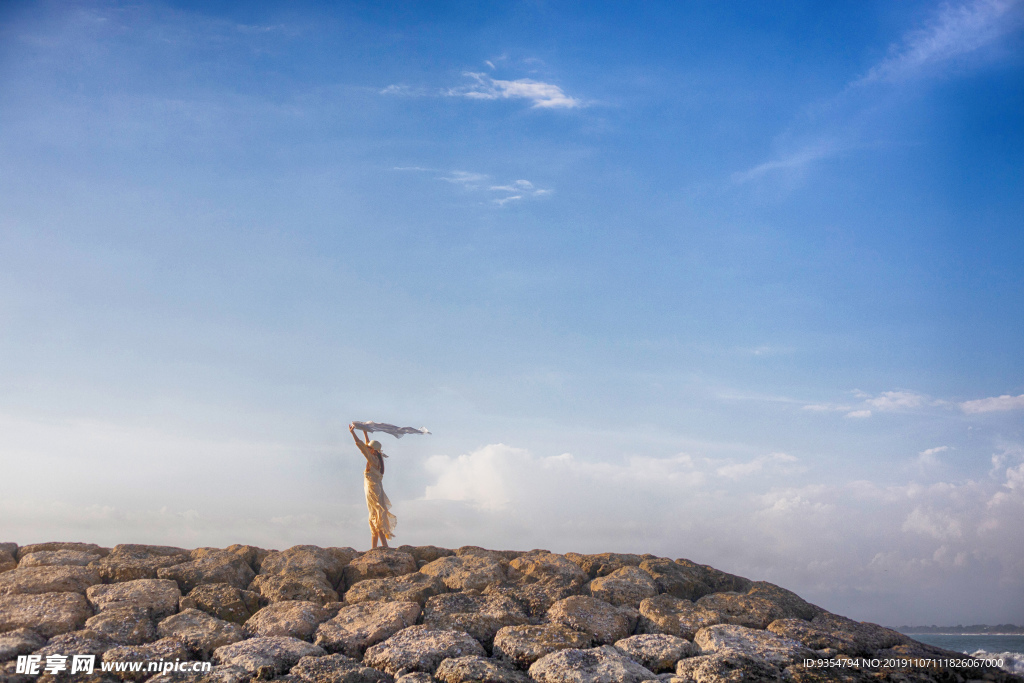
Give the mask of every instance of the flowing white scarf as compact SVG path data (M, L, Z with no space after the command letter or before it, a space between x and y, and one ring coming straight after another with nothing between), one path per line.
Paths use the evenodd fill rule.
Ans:
M407 434L431 434L426 428L400 427L392 424L369 421L356 421L352 423L356 429L363 430L367 432L382 432L387 433L399 438Z

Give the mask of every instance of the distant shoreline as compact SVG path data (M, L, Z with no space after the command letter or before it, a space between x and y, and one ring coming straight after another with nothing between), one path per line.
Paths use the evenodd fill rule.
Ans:
M1011 624L1001 624L993 626L983 625L960 626L899 626L894 630L907 635L958 635L962 636L973 635L1000 636L1024 636L1024 626L1018 626Z

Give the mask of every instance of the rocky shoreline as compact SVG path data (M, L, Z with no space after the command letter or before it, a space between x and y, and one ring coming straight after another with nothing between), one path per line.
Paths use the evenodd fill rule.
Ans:
M272 679L297 683L603 683L750 681L1020 681L1024 678L997 669L963 665L968 657L920 643L894 630L832 614L771 583L746 579L686 560L643 555L494 551L472 546L453 550L424 545L370 551L300 545L280 552L242 545L194 550L128 543L111 549L83 543L47 543L24 546L0 542L0 683L66 680L99 683L123 681L233 683ZM94 655L97 662L204 661L213 665L207 673L100 672L23 674L15 669L18 655L77 655ZM927 663L952 658L960 667Z

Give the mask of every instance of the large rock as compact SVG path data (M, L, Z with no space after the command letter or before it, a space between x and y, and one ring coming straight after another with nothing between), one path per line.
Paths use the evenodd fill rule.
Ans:
M131 544L119 544L109 554L91 564L99 573L104 584L142 579L156 579L158 569L188 561L189 551L181 548L166 546Z
M798 642L768 631L748 628L730 624L720 624L701 629L696 635L694 642L706 653L738 652L754 657L758 657L781 669L799 660L815 657L815 653Z
M548 619L553 623L559 623L579 631L592 635L596 643L603 645L609 645L630 635L634 632L639 615L636 609L617 607L591 596L571 596L555 603L548 612Z
M148 663L159 660L168 661L180 660L184 661L190 659L189 652L181 641L172 637L161 639L147 645L123 646L116 647L106 650L102 658L104 662L142 662L142 670L137 672L129 671L115 672L117 676L125 680L143 680L153 675L148 670Z
M87 598L96 611L101 612L114 607L123 607L130 606L144 608L150 610L153 620L159 620L177 612L181 593L176 582L165 579L139 579L115 584L100 584L92 586L86 591Z
M186 646L192 656L207 661L217 648L243 640L246 636L245 630L238 624L219 619L204 612L193 608L186 609L161 621L158 626L158 635L163 638L176 637Z
M482 595L472 590L472 592L439 595L431 598L426 602L423 623L431 628L452 630L468 633L483 644L489 650L496 634L502 627L527 624L529 619L517 602L505 596L497 595Z
M264 637L275 636L286 636L310 641L320 624L335 616L336 610L325 609L322 605L309 601L275 602L260 610L244 624L246 632L252 636Z
M542 618L554 603L564 598L585 592L585 586L588 577L578 566L562 556L543 551L532 551L511 560L506 571L509 581L506 585L489 585L485 592L509 595L523 604L531 617Z
M367 649L364 656L364 663L393 675L401 671L421 671L433 673L445 658L472 655L485 656L485 651L481 644L469 635L461 632L433 629L423 624L403 629L387 640Z
M14 659L18 656L30 653L46 645L46 639L33 630L26 628L19 628L5 633L0 633L0 662L5 662Z
M531 683L527 676L504 663L478 656L467 656L444 659L434 673L435 680L445 683Z
M341 608L335 617L319 625L315 635L315 643L329 652L341 653L361 660L366 649L389 638L399 631L415 624L421 612L420 604L413 602L367 602Z
M655 673L671 672L675 670L676 664L680 659L700 654L700 648L690 641L674 636L662 634L643 634L633 636L617 641L614 646L645 667Z
M589 591L592 596L614 605L637 608L642 600L658 595L659 591L654 579L645 571L633 566L626 566L594 579L589 584Z
M85 597L79 593L63 592L6 596L0 598L0 633L21 628L30 628L44 637L48 638L79 629L92 614Z
M784 613L785 617L795 617L810 620L825 612L823 609L805 601L793 592L770 583L762 581L757 581L752 583L747 595L753 598L763 599L773 604Z
M25 554L17 565L21 567L52 566L86 566L102 557L99 554L77 550L55 550L51 551L41 551Z
M369 579L358 582L344 594L345 602L352 604L369 601L395 601L406 602L410 601L422 604L430 597L447 592L447 586L439 579L421 572L415 572L399 576L376 579Z
M146 683L250 683L253 679L252 674L238 666L230 665L219 665L211 667L209 671L169 671L147 679ZM204 667L206 663L193 663L189 667L198 665Z
M217 618L238 624L243 624L260 609L259 595L253 591L243 590L225 583L199 585L179 600L179 609L199 609Z
M499 630L495 636L493 644L493 653L494 657L511 663L521 669L528 669L534 662L548 654L566 649L586 649L593 646L593 637L587 633L579 632L560 624L545 624L541 625L526 625L505 627Z
M349 588L361 581L369 579L375 579L399 576L416 572L418 568L417 562L411 554L390 548L377 548L369 551L351 561L344 569L344 585Z
M260 574L249 584L249 590L257 594L261 601L270 603L293 600L310 601L325 604L338 601L339 595L330 584L323 573L319 571L300 572L284 574Z
M452 556L456 553L452 550L431 545L423 546L417 546L403 545L396 548L400 551L405 552L413 556L419 566L423 566L443 557Z
M91 553L101 556L109 555L110 549L101 547L95 544L72 542L45 542L47 543L32 544L17 548L16 555L16 559L20 562L22 558L29 554L44 551L52 551L67 550Z
M764 629L775 620L787 616L786 611L775 603L757 596L729 592L727 593L715 593L703 596L695 603L698 607L720 615L724 623L759 629Z
M380 671L363 665L356 660L341 654L334 654L318 657L304 657L290 670L290 676L294 679L303 683L392 683L392 677Z
M875 624L858 622L823 611L810 622L795 618L780 619L768 625L768 630L780 636L798 641L810 649L833 649L841 653L852 656L873 656L878 651L910 642L910 638L890 629Z
M75 566L40 566L19 568L0 574L0 596L36 594L58 592L72 592L84 594L89 587L100 582L99 574L89 567Z
M584 650L578 649L568 649L549 654L536 661L529 669L530 678L539 683L641 683L655 678L655 674L642 666L616 648L607 646Z
M269 555L278 551L273 551L249 545L237 544L233 544L224 549L225 551L236 555L245 561L256 573L260 572L263 560Z
M713 591L712 587L705 582L706 572L698 566L688 566L663 558L645 559L638 567L644 571L652 577L659 592L668 594L681 599L694 600Z
M708 565L701 565L684 558L675 559L676 563L690 571L704 583L710 587L713 592L747 592L753 584L749 579L724 572Z
M719 683L736 682L765 683L780 682L785 680L781 671L762 658L735 651L726 651L707 655L701 655L679 660L676 669L676 676L670 679L670 683ZM838 679L829 676L811 680L833 681Z
M17 567L17 562L12 553L5 550L0 550L0 573L11 571Z
M355 556L355 551L351 549L333 549L337 551L352 551L350 552L331 552L332 549L324 549L313 545L299 545L280 552L269 553L260 562L260 575L321 573L332 588L336 588L342 578L344 569Z
M241 556L220 549L200 548L191 552L189 561L157 569L157 577L164 579L170 579L176 581L182 594L186 594L198 585L214 583L227 583L237 588L246 588L256 575L247 562Z
M506 580L506 575L501 561L490 556L472 555L467 554L463 556L454 555L441 557L421 567L420 572L438 578L452 591L475 590L484 590L487 586L500 583Z
M0 552L4 552L9 554L13 557L17 557L18 546L16 543L10 542L0 542Z
M56 636L50 640L45 646L35 651L35 654L41 655L45 659L49 655L63 655L69 657L73 655L93 655L98 658L108 650L120 645L106 635L92 630L84 629Z
M310 643L294 638L280 636L253 638L217 648L214 652L213 659L214 663L235 665L262 679L273 677L286 672L300 661L303 657L322 656L326 654L323 649Z
M157 639L157 633L149 608L128 605L105 609L85 622L84 629L90 630L104 634L120 645L140 645Z
M640 616L637 627L637 633L660 633L677 636L691 640L701 628L725 622L725 618L718 613L699 606L688 600L678 598L668 594L662 594L642 601L639 608Z
M616 553L582 554L572 552L564 554L566 558L578 565L591 579L608 575L624 567L637 567L646 559L654 559L653 555L641 555Z
M395 678L395 683L437 683L437 680L431 674L424 672L411 672L399 676Z

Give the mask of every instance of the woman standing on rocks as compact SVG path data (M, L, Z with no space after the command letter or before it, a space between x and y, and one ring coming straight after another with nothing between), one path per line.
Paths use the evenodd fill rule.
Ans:
M393 530L397 524L397 519L390 511L391 503L382 487L382 478L385 470L384 461L385 456L379 441L369 439L367 430L363 430L364 440L360 441L355 434L355 425L351 423L349 429L357 446L367 462L364 472L364 488L369 516L369 524L372 536L372 548L376 548L379 542L383 548L389 547L386 539L393 538Z

